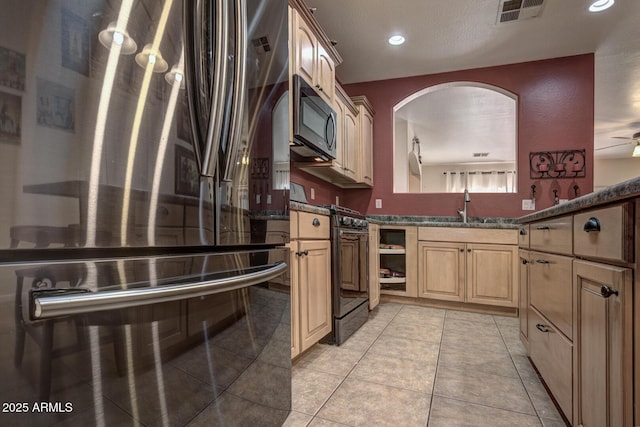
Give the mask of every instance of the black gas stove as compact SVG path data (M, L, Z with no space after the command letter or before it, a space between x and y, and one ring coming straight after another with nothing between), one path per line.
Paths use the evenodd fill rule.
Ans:
M359 212L345 207L334 205L326 207L331 211L332 226L345 229L364 230L368 230L368 222L365 216Z
M368 222L363 214L351 209L335 205L327 207L331 213L332 271L332 308L334 321L332 334L324 341L340 345L361 326L368 320Z

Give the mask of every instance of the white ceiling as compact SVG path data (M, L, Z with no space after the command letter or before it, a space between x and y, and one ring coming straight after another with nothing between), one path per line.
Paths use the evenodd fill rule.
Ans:
M308 6L316 8L315 17L331 39L337 41L337 49L345 61L337 69L338 78L345 84L499 65L595 52L595 149L621 143L612 136L629 136L640 130L640 0L617 0L615 6L596 15L586 11L590 0L547 0L540 15L532 19L496 24L500 0L305 0ZM634 145L595 151L598 157L629 157ZM402 33L408 41L402 46L390 46L386 40L395 33Z

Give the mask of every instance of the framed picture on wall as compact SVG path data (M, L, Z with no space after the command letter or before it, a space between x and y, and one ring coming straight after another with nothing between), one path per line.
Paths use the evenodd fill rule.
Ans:
M0 47L0 85L14 90L24 91L25 87L26 65L26 56L23 54L4 47Z
M198 197L199 193L199 174L194 153L191 151L179 145L175 145L175 194Z
M63 8L61 11L61 50L62 66L87 76L89 75L90 39L90 28L88 22L84 19L68 10Z
M37 107L37 125L49 127L72 132L75 130L75 103L74 90L46 80L38 78L36 85Z
M18 144L21 142L21 96L0 92L0 142L4 142Z

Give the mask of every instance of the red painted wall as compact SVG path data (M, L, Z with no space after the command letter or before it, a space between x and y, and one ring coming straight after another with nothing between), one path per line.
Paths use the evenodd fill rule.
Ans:
M393 107L406 97L427 87L444 83L458 81L478 82L493 85L515 93L518 97L518 194L472 194L472 201L468 206L468 215L474 216L518 217L531 212L521 210L521 200L531 197L531 185L536 184L536 210L551 206L553 202L553 188L559 189L559 199L575 198L573 186L579 185L579 196L593 191L594 79L594 54L587 54L562 58L390 80L369 82L346 85L345 89L351 96L366 95L376 111L374 119L374 189L367 190L342 190L318 180L312 183L327 188L321 192L335 202L335 194L342 194L340 198L342 204L369 214L434 215L455 216L462 203L462 194L393 194ZM529 152L565 149L585 149L587 174L585 178L531 180L529 174ZM292 173L292 181L308 179L305 173ZM384 200L382 209L374 209L377 198Z

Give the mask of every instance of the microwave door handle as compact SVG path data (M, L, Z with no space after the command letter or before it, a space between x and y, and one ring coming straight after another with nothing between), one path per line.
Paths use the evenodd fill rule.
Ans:
M242 134L245 110L246 84L247 31L247 19L246 0L235 0L236 20L236 33L235 70L233 96L231 124L226 156L222 178L223 181L229 182L233 180L235 174L236 164L236 153Z
M337 128L336 121L334 117L333 113L330 112L327 119L325 127L325 138L327 141L328 146L331 150L335 146L337 134ZM329 126L330 122L333 130L332 136L332 140L330 142L328 139L329 132L328 131Z
M187 299L230 291L248 287L271 280L286 272L288 267L284 261L266 265L259 270L220 279L206 280L181 284L103 292L93 292L85 290L59 290L55 292L32 292L31 315L33 319L47 319L70 315L90 313L98 311L113 310Z

